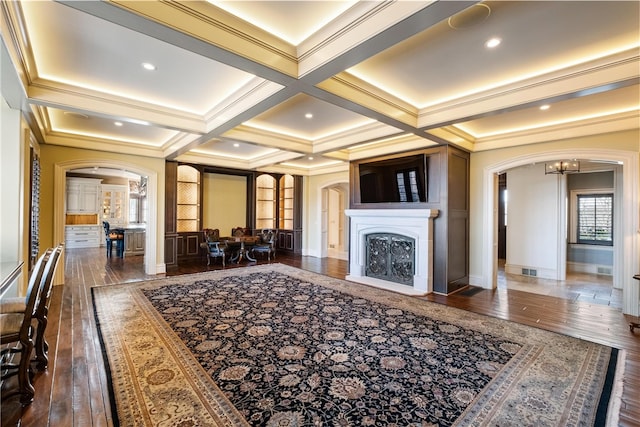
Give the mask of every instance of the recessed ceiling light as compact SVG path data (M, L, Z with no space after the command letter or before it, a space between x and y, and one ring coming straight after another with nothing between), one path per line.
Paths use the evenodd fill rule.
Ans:
M311 155L310 157L309 155L308 160L313 160L314 159Z
M146 68L144 69L152 71L156 70L156 66L150 63L144 62L146 63L142 63L143 68Z
M115 121L117 122L114 122L114 125L119 127L123 126L123 123L119 121Z
M305 118L309 119L313 118L313 114L311 113L306 113L305 116Z
M544 104L546 105L542 105L538 108L540 108L540 110L548 110L550 107L550 105Z
M234 147L238 147L241 145L238 143L234 143L233 145Z
M489 48L494 48L501 44L501 39L499 38L490 38L485 44L486 47Z

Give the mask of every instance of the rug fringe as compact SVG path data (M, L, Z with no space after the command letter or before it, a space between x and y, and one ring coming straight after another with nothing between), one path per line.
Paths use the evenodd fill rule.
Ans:
M606 426L610 427L619 426L619 417L622 400L622 396L624 383L624 374L625 368L626 350L619 350L616 365L617 367L614 379L609 406L607 412Z

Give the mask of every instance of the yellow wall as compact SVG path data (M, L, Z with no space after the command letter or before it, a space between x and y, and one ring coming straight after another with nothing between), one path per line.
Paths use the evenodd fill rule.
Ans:
M147 230L147 232L155 232L157 237L156 252L156 264L164 264L164 217L165 171L165 160L161 159L116 153L57 146L44 144L41 148L41 155L40 242L41 248L54 245L54 207L64 205L64 200L54 204L54 173L56 164L61 164L71 161L90 161L117 163L127 170L127 165L131 171L143 170L155 172L157 176L157 206L149 206L149 211L153 210L156 217L156 230Z
M203 177L203 228L219 228L221 236L230 236L232 228L249 226L246 222L246 204L247 180L245 176L241 176L221 174L205 173Z

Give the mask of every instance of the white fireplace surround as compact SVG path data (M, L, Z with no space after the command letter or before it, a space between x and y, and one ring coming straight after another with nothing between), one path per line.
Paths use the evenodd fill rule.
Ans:
M349 273L346 277L347 280L411 295L425 295L433 291L433 220L440 212L436 209L349 209L344 212L351 219L350 226L350 252ZM373 233L394 233L415 239L414 259L415 273L413 280L413 287L366 276L366 236Z

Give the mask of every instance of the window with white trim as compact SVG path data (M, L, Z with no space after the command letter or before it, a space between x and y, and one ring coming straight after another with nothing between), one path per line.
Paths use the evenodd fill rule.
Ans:
M577 243L581 244L604 245L613 246L613 193L602 193L586 194L577 194Z

